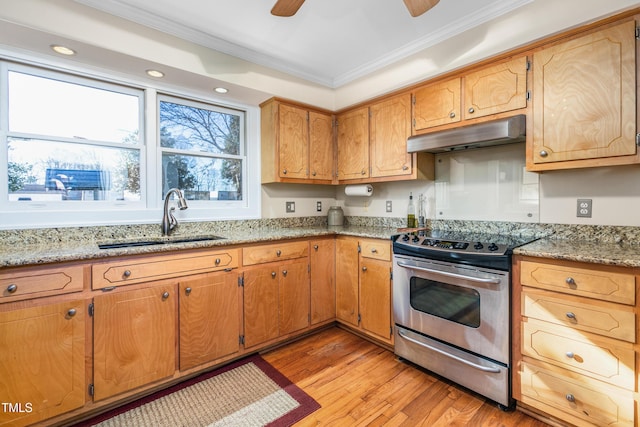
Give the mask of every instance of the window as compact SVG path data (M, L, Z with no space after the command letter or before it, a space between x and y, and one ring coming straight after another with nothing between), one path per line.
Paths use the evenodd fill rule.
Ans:
M260 218L259 146L258 107L220 105L197 93L182 94L159 87L149 87L78 75L0 60L0 172L0 196L0 228L15 228L37 226L88 225L151 222L160 221L164 195L172 188L178 188L184 192L190 208L176 214L179 220L205 220ZM247 144L247 135L257 143Z

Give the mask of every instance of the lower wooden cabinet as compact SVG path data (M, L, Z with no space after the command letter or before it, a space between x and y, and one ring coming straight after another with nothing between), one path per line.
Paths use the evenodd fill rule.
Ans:
M332 235L330 238L314 239L310 241L310 257L309 261L310 265L311 317L311 325L315 325L321 323L335 320L336 314L336 291L335 268L336 259L335 252L335 239Z
M241 289L238 283L239 276L236 270L208 274L182 280L179 284L179 364L180 370L186 370L203 364L234 355L240 351L241 319Z
M117 290L94 297L94 400L98 401L172 376L176 370L176 340L177 286L174 280L147 288L124 291Z
M85 404L86 391L85 364L85 300L74 300L41 305L33 307L12 309L9 305L3 306L0 315L0 400L3 406L0 412L0 425L23 426L45 420L81 407Z

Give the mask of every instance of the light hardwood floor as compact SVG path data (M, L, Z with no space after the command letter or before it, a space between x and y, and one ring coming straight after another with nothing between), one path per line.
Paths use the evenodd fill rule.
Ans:
M393 353L339 328L334 327L280 348L261 354L266 360L321 404L321 408L295 425L298 426L467 426L542 427L548 425L518 411L504 412L497 405L480 396L414 366L397 360Z

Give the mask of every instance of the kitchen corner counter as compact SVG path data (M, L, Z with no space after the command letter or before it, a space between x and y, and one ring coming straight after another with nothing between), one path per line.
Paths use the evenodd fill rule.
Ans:
M583 262L626 267L640 267L640 244L579 240L569 239L543 238L518 248L514 249L514 255L520 255Z
M110 241L106 239L87 238L83 240L45 241L30 241L24 243L0 244L0 268L47 264L61 262L102 259L111 257L168 252L191 249L198 249L276 241L281 240L336 235L345 235L370 238L387 239L398 232L396 227L356 226L321 226L313 225L304 227L272 227L237 229L237 228L212 232L205 235L216 235L224 239L212 240L107 249L99 249L98 244ZM203 236L196 234L177 234L171 238L186 238ZM139 236L140 240L154 240L158 237ZM137 239L117 239L121 241L132 241ZM165 240L170 241L170 237Z

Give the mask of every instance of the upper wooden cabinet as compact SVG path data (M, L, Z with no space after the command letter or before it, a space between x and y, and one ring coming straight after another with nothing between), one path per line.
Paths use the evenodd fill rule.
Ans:
M375 182L414 179L433 179L434 173L433 155L426 153L407 153L407 140L411 133L411 108L410 93L396 96L359 108L342 113L337 118L338 176L339 183Z
M464 120L473 119L520 109L527 107L527 56L522 56L505 62L501 62L466 74L420 87L413 91L413 132L418 133L441 125L464 124Z
M635 21L632 20L549 47L535 53L533 60L534 98L533 117L533 137L527 155L527 169L532 170L543 170L636 163L640 162L636 144L636 60Z
M281 182L318 183L331 183L334 177L334 154L333 117L330 113L311 109L291 103L286 103L273 98L261 105L262 183Z

